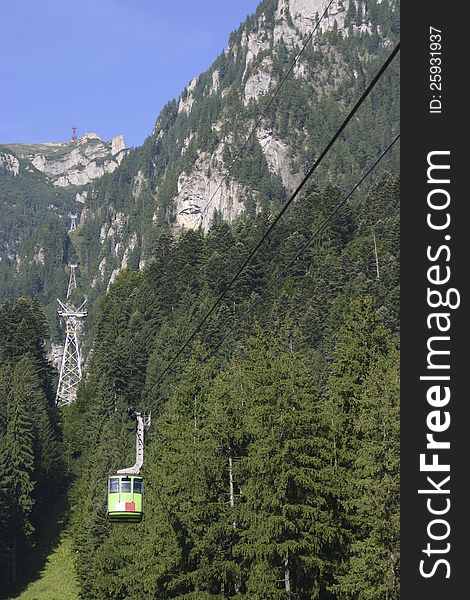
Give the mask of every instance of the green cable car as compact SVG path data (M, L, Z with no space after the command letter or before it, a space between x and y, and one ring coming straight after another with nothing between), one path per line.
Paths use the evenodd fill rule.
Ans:
M144 450L144 431L149 428L151 416L150 412L136 412L133 407L129 407L127 412L131 418L137 420L136 435L136 463L131 467L118 470L116 474L108 477L108 504L107 509L108 519L112 522L141 522L143 517L143 477L139 475L143 464Z
M112 522L141 522L143 515L143 477L135 475L123 475L118 474L108 477L108 519Z

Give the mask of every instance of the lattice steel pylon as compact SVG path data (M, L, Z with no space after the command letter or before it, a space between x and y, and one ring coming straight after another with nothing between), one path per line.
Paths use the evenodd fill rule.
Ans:
M76 230L76 219L78 218L78 214L74 213L69 213L69 216L71 220L70 230L68 231L72 231Z
M83 310L86 299L78 309L63 303L58 299L59 306L58 315L65 320L65 329L66 335L58 385L56 396L56 405L63 406L72 403L76 398L77 387L82 377L81 360L79 337L81 320L87 316L87 311Z
M73 291L74 290L75 290L77 286L76 280L75 269L79 266L76 264L69 264L70 271L70 275L68 287L67 292L67 300L69 299Z

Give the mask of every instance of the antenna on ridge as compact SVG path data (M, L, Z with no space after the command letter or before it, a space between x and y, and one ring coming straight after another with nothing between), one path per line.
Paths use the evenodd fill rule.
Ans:
M72 133L71 140L72 142L76 142L77 141L77 137L76 133L77 127L72 127Z

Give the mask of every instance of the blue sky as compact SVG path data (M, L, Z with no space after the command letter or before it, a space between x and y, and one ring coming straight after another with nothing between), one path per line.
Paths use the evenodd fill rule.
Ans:
M0 0L0 143L58 141L70 139L72 126L76 126L78 136L93 130L105 140L122 133L128 146L139 146L151 132L158 113L167 101L178 96L190 79L208 68L227 43L229 35L258 6L258 0Z

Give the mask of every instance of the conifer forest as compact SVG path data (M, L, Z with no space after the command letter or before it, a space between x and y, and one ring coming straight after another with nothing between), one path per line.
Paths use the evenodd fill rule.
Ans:
M0 598L18 598L39 574L62 535L67 535L78 600L206 600L230 597L251 600L399 600L399 300L399 142L399 55L391 60L324 158L321 154L399 42L399 4L394 0L340 0L328 3L317 0L262 0L256 12L231 34L226 50L175 99L168 102L143 146L126 150L118 168L82 186L56 186L15 147L0 146ZM144 515L140 523L112 523L107 517L108 477L135 460L136 423L129 418L129 408L152 413L145 435L143 467ZM73 402L61 406L56 400L65 327L57 314L57 297L65 302L71 264L79 265L67 305L77 307L86 299L87 317L79 328L82 374ZM306 30L298 11L316 10ZM71 230L69 213L78 213L76 229ZM40 598L67 599L65 582L62 593ZM321 156L311 178L303 178Z

